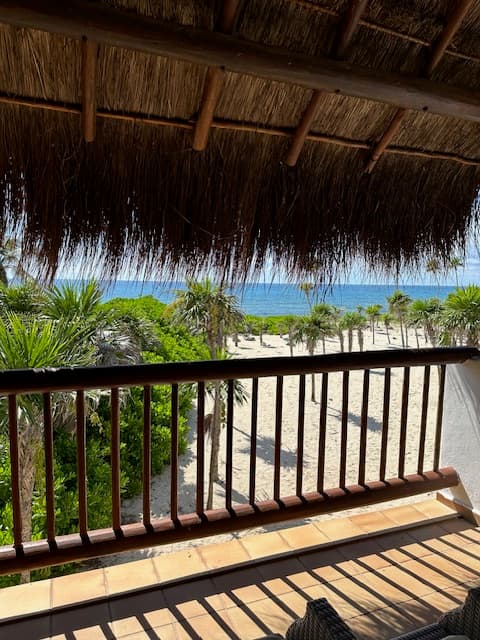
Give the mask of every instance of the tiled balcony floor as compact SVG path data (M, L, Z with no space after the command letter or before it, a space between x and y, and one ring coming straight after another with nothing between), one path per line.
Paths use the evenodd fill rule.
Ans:
M4 590L0 595L0 638L75 640L121 639L136 640L199 638L249 640L271 633L284 633L294 619L303 615L307 600L325 596L361 639L388 638L435 621L441 614L461 604L469 587L480 584L480 530L435 501L301 526L221 544L204 546L174 554ZM11 620L22 612L31 616ZM350 534L357 539L344 541Z

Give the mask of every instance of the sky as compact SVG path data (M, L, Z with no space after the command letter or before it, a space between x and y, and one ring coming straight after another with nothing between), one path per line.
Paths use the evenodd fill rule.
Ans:
M452 286L456 285L457 277L459 286L464 286L468 284L480 284L480 247L472 239L468 244L466 252L464 257L459 256L464 262L464 267L445 273L434 275L424 270L413 272L404 271L399 274L398 285L448 285ZM373 273L365 270L364 265L360 262L354 263L349 271L339 277L337 282L341 284L397 284L393 275L387 276L381 273ZM76 261L70 261L68 265L60 267L56 277L60 279L79 279L93 277L102 281L102 274L94 271L85 269L85 260L78 259L77 265L83 264L83 268L77 270L70 265ZM287 273L274 272L272 266L267 263L263 271L255 281L268 283L285 282L292 282ZM149 281L148 274L144 277L132 272L125 271L119 274L117 280L132 280ZM180 281L185 279L179 275L176 279Z

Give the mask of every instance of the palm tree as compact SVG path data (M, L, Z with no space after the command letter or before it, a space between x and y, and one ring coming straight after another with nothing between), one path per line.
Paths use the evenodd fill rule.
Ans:
M49 320L21 317L14 313L7 313L5 317L0 319L0 369L13 369L38 368L66 366L83 366L93 364L95 360L95 349L93 343L94 325L80 321L66 320ZM22 538L30 541L32 530L32 503L37 473L37 464L43 436L43 409L42 396L38 394L26 394L17 396L17 416L19 447L20 477L20 491L22 518ZM57 404L53 403L54 411L53 417L55 426L60 426L65 417L58 407L65 408L68 403L62 402ZM4 432L8 427L8 410L4 399L0 405L0 426ZM22 582L28 581L28 574L22 574Z
M413 301L409 308L409 317L412 323L415 327L420 326L424 329L425 334L432 346L436 346L438 341L438 325L443 306L438 298L424 299L426 300L418 299Z
M399 290L393 292L391 296L387 297L387 301L389 305L389 311L396 319L399 323L400 329L402 346L403 348L408 347L408 331L405 325L405 323L408 311L408 307L411 301L411 297Z
M458 341L461 345L465 339L466 346L478 347L480 342L480 287L475 285L470 285L464 288L459 288L454 292L448 295L444 305L444 311L442 315L443 326L447 336L450 336L450 342Z
M458 271L459 269L464 267L464 263L462 259L458 256L454 256L449 259L448 265L448 269L454 271L456 287L458 288L459 287L458 280Z
M379 304L372 304L367 307L365 311L366 315L370 322L370 326L372 331L372 343L375 344L375 325L378 321L381 315L380 311L381 311L383 305Z
M300 319L297 326L295 337L296 341L303 341L310 356L314 355L316 346L319 340L325 340L326 337L333 335L334 331L334 322L330 307L326 310L327 305L318 305L313 308L312 313ZM311 374L311 398L312 402L316 402L315 385L315 374Z
M177 296L168 311L176 319L184 324L191 330L204 337L212 360L216 360L221 357L224 345L224 337L228 331L242 321L243 315L239 307L237 297L227 293L223 286L215 284L207 278L203 282L187 281L185 290L177 291ZM222 398L221 393L221 381L215 381L214 386L213 416L211 430L211 447L207 509L211 509L213 505L213 490L214 484L219 478L218 464L220 443Z
M350 353L353 349L353 332L357 325L357 312L345 312L341 318L339 324L342 331L345 330L347 331L347 336L348 350Z
M384 323L385 329L387 336L388 344L391 344L390 334L389 332L390 328L392 328L394 318L392 314L387 312L381 315L381 319Z

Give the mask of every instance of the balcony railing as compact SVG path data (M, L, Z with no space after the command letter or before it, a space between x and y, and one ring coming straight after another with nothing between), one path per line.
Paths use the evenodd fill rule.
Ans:
M465 361L479 354L475 348L449 349L381 351L309 357L272 358L130 366L0 372L0 394L8 404L13 522L13 546L0 548L0 573L10 573L258 526L270 523L311 516L432 491L458 484L456 470L439 467L446 365ZM40 541L22 540L22 530L17 405L20 394L41 394L43 398L44 452L47 540ZM85 392L94 389L109 389L111 413L111 525L109 529L88 530ZM78 533L58 537L55 524L53 392L72 391L76 394L76 437L78 505ZM143 452L142 456L143 518L137 523L122 524L120 469L121 427L120 389L143 386ZM151 386L168 385L171 389L171 463L169 473L169 513L159 518L151 518ZM205 435L206 384L224 380L227 388L225 426L222 447L224 497L208 512L205 507L207 454L209 445ZM192 382L197 389L195 508L182 505L179 475L179 385ZM238 478L234 468L238 451L234 444L236 428L233 381L240 379L248 386L250 395L248 435L249 449L248 478ZM272 453L271 475L258 469L258 446L261 436L258 417L264 386L274 384L274 404L268 426ZM306 419L306 392L309 374L316 374L320 385L320 403L312 405L316 420ZM363 377L359 414L352 417L350 392L352 376ZM284 473L282 444L287 436L295 442L291 476ZM286 378L298 386L296 407L284 407L284 386ZM373 455L368 446L372 419L381 443ZM328 393L334 388L340 390L340 406L332 408ZM305 451L305 436L314 430L316 449ZM408 408L413 394L417 394L418 411L413 416ZM371 391L377 384L376 407L371 409ZM392 405L400 419L392 420ZM414 452L407 446L414 436ZM337 426L332 436L332 419Z

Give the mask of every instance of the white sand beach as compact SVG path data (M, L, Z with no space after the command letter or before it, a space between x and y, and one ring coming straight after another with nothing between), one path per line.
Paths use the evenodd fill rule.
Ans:
M259 382L258 427L256 461L256 500L263 500L272 496L274 447L276 378L263 378ZM281 455L281 496L295 495L297 453L298 375L284 378ZM251 405L248 400L244 406L235 406L233 425L233 503L248 502L250 451ZM329 374L324 488L339 487L339 470L342 394L342 373ZM318 448L321 383L322 375L316 375L316 403L311 400L311 375L306 382L303 488L304 492L315 491L317 487ZM371 371L369 397L366 480L378 480L381 446L384 387L384 370ZM348 418L347 485L357 483L363 384L363 371L350 372ZM423 368L411 369L405 473L416 473L422 400ZM392 369L387 468L386 478L398 475L398 457L403 377L403 370ZM179 458L179 512L184 513L195 512L196 454L195 426L189 433L188 450ZM241 337L237 347L229 342L229 350L235 358L290 356L289 347L285 337L266 335L262 346L258 337ZM170 470L168 466L152 483L152 512L155 517L169 514ZM426 448L425 469L432 469L433 447L437 403L438 370L432 366ZM376 329L374 345L370 330L365 330L365 349L396 349L402 346L398 329L390 332L391 345L384 330ZM186 543L165 546L103 559L103 564L122 562L187 546L201 544L201 539ZM141 518L142 501L140 497L123 502L123 522L137 521ZM215 485L215 506L224 506L225 500L223 481ZM225 473L225 449L226 429L222 429L220 475ZM326 341L326 353L339 352L339 341L333 338ZM294 348L294 355L307 355L302 344ZM408 338L412 346L417 346L413 332ZM246 390L251 393L251 381L246 379ZM230 539L232 535L223 535L221 540ZM253 531L235 533L236 537ZM207 439L206 455L208 459L209 443ZM356 335L353 349L358 349ZM191 425L195 425L195 415L192 415ZM425 346L423 335L419 346ZM322 353L321 344L315 353ZM336 517L332 514L318 517Z

